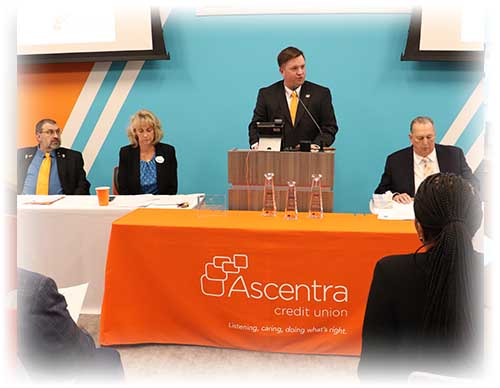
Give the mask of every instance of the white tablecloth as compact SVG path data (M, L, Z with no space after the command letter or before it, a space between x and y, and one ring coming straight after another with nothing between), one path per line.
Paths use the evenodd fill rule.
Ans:
M27 204L36 196L17 196L17 262L19 267L41 273L54 279L59 287L67 287L89 282L89 287L82 309L83 313L100 313L104 286L104 276L108 244L111 227L113 221L140 206L171 208L177 208L177 204L187 202L190 208L196 207L203 194L192 194L172 196L118 196L107 206L98 206L96 196L68 196L49 205L37 205Z

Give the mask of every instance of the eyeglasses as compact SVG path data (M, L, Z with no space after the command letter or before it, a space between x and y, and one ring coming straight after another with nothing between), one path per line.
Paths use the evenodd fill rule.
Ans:
M59 129L53 130L54 129L40 131L39 133L41 133L46 134L50 136L54 136L55 135L60 136L62 132L62 130L58 128Z

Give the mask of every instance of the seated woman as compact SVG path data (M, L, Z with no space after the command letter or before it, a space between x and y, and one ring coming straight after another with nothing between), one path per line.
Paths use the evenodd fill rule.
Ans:
M481 224L482 212L479 197L469 183L456 175L439 173L427 177L419 188L414 198L415 224L418 235L423 244L414 254L391 256L381 259L376 265L366 307L362 336L362 349L358 371L361 380L386 380L407 379L411 371L421 371L456 377L478 377L481 368L483 347L482 256L473 250L472 239Z
M159 119L151 112L147 110L140 110L131 117L130 123L127 134L131 144L120 149L118 177L118 190L120 195L149 193L154 194L166 194L173 195L177 194L178 181L177 176L177 162L174 147L168 144L160 143L163 133Z

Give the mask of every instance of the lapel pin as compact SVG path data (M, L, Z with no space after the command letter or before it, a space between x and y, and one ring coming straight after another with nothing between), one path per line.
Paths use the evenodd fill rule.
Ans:
M305 97L306 98L310 98L310 94L306 94Z
M163 156L159 155L155 157L155 161L160 164L164 163L165 160Z

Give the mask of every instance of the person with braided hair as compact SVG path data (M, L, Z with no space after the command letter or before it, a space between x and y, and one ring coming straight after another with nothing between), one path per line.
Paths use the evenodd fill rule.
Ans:
M414 197L415 226L422 245L414 254L390 256L381 259L376 265L366 307L362 336L362 348L358 371L360 380L405 380L412 371L421 371L456 377L478 377L481 372L483 345L483 256L473 250L472 239L481 224L482 212L480 198L473 186L460 176L449 173L438 173L425 178Z

